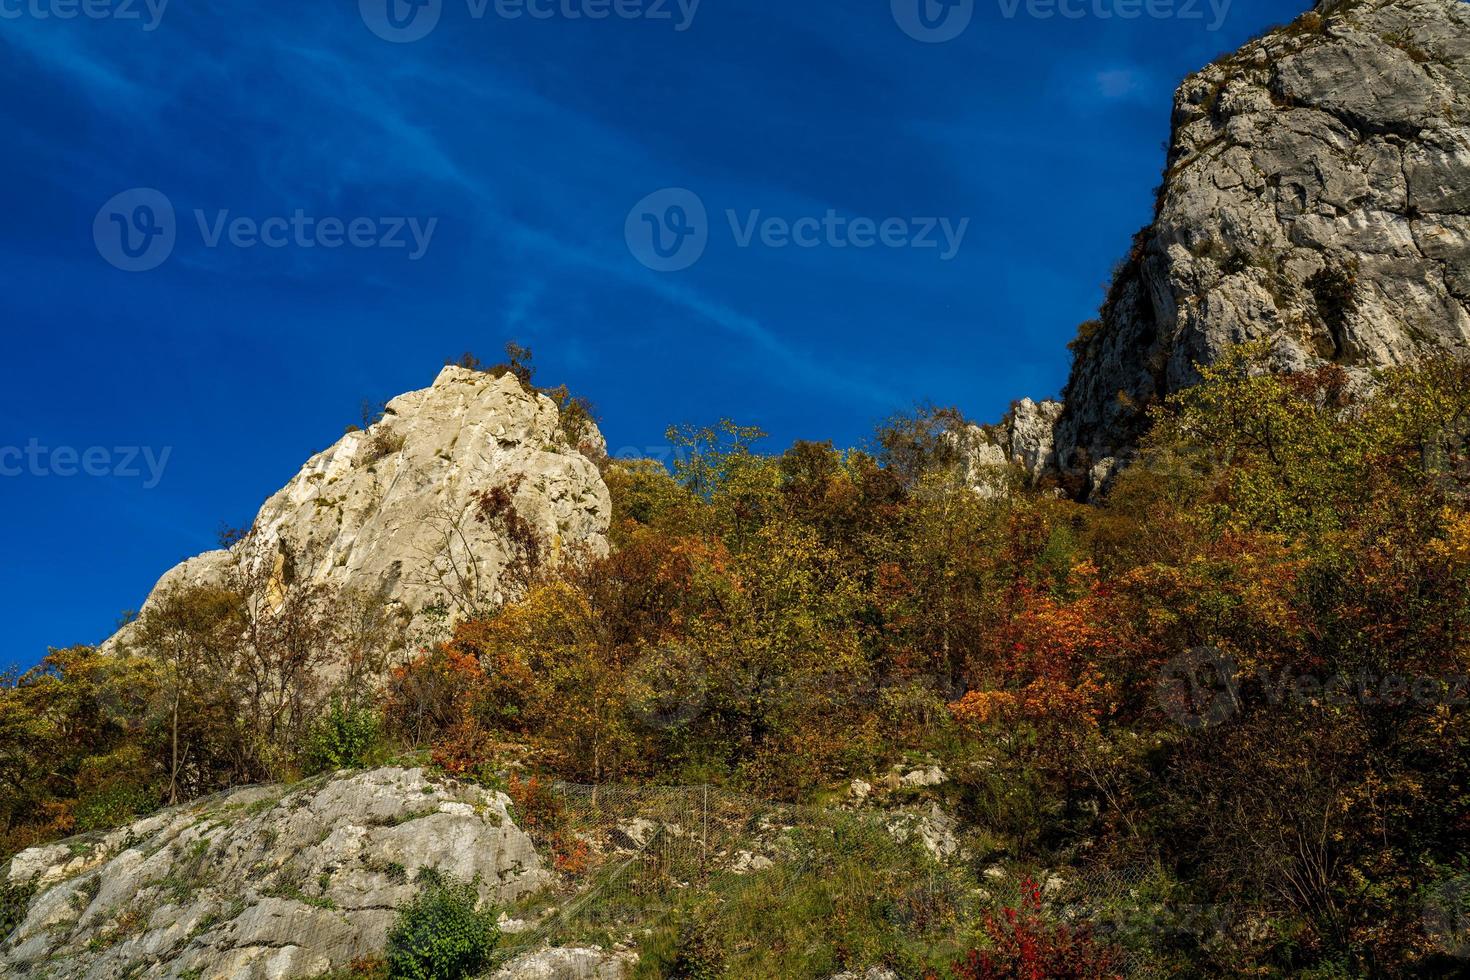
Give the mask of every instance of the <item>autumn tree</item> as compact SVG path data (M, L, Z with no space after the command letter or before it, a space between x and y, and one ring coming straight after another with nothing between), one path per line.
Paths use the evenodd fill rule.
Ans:
M168 803L179 801L181 772L192 747L186 735L181 738L186 713L203 713L211 684L219 682L218 667L226 662L243 626L240 595L212 585L191 588L177 587L154 599L141 615L134 638L136 643L164 666L164 709L168 734Z

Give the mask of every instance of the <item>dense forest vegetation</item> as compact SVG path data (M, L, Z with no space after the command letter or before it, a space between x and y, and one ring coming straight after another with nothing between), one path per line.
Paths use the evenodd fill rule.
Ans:
M1098 502L1079 504L1015 472L1009 493L976 493L954 413L928 410L892 421L863 450L800 442L779 455L760 452L760 431L732 423L673 432L674 465L600 459L616 507L609 551L576 552L538 538L501 488L486 487L477 519L500 525L511 557L509 601L461 620L441 643L420 644L386 611L294 578L289 567L242 569L229 586L176 592L147 609L134 629L151 656L58 649L0 689L0 850L7 853L231 786L383 761L422 748L445 773L495 783L510 759L568 781L719 784L773 799L814 801L907 757L934 759L949 773L948 801L986 843L974 859L1157 866L1176 884L1176 899L1231 911L1231 943L1180 947L1177 958L1205 974L1416 975L1450 967L1425 913L1464 896L1470 840L1470 690L1470 367L1446 359L1384 374L1371 395L1356 395L1336 367L1288 377L1265 372L1266 350L1240 347L1158 411L1137 459ZM1031 975L995 959L1017 932L974 923L976 954L950 968L955 977ZM1106 958L1075 935L1052 976L1106 976ZM1059 942L1038 906L1019 915L1031 948Z

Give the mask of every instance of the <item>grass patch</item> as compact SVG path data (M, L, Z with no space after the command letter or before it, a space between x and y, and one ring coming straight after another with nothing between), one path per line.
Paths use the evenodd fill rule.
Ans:
M723 876L708 891L695 890L656 926L632 975L637 980L667 977L737 976L751 980L819 980L843 971L886 965L904 976L919 976L950 963L960 951L953 938L978 914L967 897L970 882L934 864L918 847L897 842L873 820L836 818L826 827L796 830L792 838L797 858L749 876Z

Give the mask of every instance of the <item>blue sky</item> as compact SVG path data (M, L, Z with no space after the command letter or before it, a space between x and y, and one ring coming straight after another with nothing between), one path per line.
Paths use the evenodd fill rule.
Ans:
M261 501L358 417L361 402L428 385L446 357L469 349L492 358L511 337L534 348L541 381L567 384L596 403L611 447L655 451L668 424L731 417L767 428L773 449L803 437L858 444L885 415L928 399L990 421L1018 396L1055 396L1067 376L1066 340L1095 309L1111 267L1148 216L1177 80L1306 3L1206 0L1141 0L1070 0L1066 18L1046 0L969 0L952 10L928 7L936 33L926 34L911 0L702 0L434 0L389 22L384 0L155 1L0 0L1 102L5 356L0 362L0 604L7 627L0 663L33 664L49 646L98 641L172 563L212 546L219 523L246 524ZM665 188L685 189L705 212L698 260L673 272L646 268L637 229L677 230ZM125 229L140 259L119 251Z

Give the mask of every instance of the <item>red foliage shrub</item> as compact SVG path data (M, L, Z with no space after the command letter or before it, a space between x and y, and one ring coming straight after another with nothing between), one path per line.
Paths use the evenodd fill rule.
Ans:
M460 778L473 775L490 756L491 736L472 719L461 719L453 724L444 736L434 742L431 748L431 761L449 775Z
M558 870L574 875L584 874L589 867L590 853L587 843L571 829L565 807L556 797L549 785L536 776L524 780L512 773L506 790L514 805L517 824L537 839L546 843L552 854L553 866Z
M988 950L973 949L949 967L953 980L1120 980L1123 975L1117 963L1117 949L1096 943L1086 927L1075 928L1049 923L1042 917L1040 892L1036 884L1028 879L1024 884L1025 894L1021 909L1005 908L1000 918L987 914L985 928L992 945Z
M529 833L549 833L560 829L565 821L564 809L554 796L550 786L534 775L525 781L515 774L511 774L507 791L515 807L517 824Z
M450 644L442 644L432 649L423 651L407 664L393 669L383 699L383 712L400 734L415 744L425 744L442 738L459 723L465 714L465 710L484 683L484 672L475 656Z

